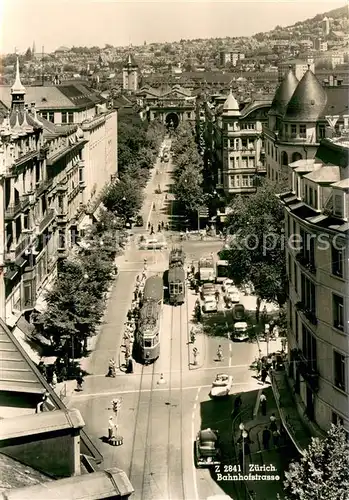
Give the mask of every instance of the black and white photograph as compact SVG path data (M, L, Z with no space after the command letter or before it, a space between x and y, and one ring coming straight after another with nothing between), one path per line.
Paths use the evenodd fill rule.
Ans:
M210 0L0 0L0 500L349 500L349 8L345 0Z

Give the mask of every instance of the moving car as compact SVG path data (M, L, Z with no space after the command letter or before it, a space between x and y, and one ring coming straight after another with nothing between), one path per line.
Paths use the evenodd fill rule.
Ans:
M232 387L232 383L233 381L232 376L229 376L225 374L217 374L216 379L213 381L212 386L210 393L211 398L212 397L221 397L228 396Z
M138 215L135 220L135 225L138 227L142 227L144 223L143 221L143 217L140 215Z
M140 249L152 250L159 249L165 249L167 248L167 244L165 240L163 239L159 240L156 238L146 238L145 240L141 242Z
M217 302L214 296L208 296L204 297L204 302L202 308L203 312L207 313L208 312L217 312Z
M207 428L199 431L196 437L194 448L194 458L196 467L210 467L216 465L220 465L221 461L221 454L219 434L217 430L212 430L211 428Z
M214 296L216 290L214 285L210 283L206 283L202 285L201 290L201 297L204 301L204 298L210 296Z
M235 287L229 287L228 289L227 287L224 297L224 299L227 305L229 305L233 303L239 303L240 298L240 294L237 288Z
M232 309L233 317L234 321L239 322L244 321L245 317L245 309L243 305L241 304L235 304Z
M242 321L243 322L238 322L234 324L234 340L244 341L249 339L248 330L248 325L247 323Z

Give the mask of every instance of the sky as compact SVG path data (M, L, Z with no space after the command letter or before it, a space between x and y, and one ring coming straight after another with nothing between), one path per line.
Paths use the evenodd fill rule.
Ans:
M38 53L44 45L44 52L52 52L60 46L103 46L107 43L115 46L138 45L155 42L168 42L187 39L233 36L249 36L255 33L273 29L276 25L287 26L344 5L346 1L326 0L328 1L278 0L271 1L257 0L200 1L196 0L177 1L159 0L152 1L86 0L0 0L0 53L13 53L16 47L21 54L34 42Z

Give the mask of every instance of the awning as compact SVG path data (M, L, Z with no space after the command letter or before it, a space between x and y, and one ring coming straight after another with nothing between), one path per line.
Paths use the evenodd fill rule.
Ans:
M81 221L80 223L79 221L78 228L80 230L84 230L92 224L92 223L90 215L85 214Z
M12 328L16 325L17 322L21 315L21 312L19 311L12 311L12 313L7 314L6 317L5 321L6 325Z
M14 278L18 273L18 269L17 268L15 269L10 269L6 270L6 272L4 276L5 279L9 280L13 280Z
M34 309L40 313L44 313L47 309L47 302L43 295L40 295L37 299L35 303Z
M100 203L96 210L94 211L93 216L97 221L99 221L101 217L102 214L107 210L103 203Z

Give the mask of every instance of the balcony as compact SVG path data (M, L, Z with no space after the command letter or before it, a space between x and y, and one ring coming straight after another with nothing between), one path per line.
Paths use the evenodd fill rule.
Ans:
M39 160L42 160L46 158L47 157L47 153L49 149L49 145L47 144L46 144L42 146L41 147L39 151L38 156Z
M297 302L295 306L297 310L301 312L305 317L312 325L316 326L318 322L315 311L312 310L304 304L302 303L304 302Z
M42 233L56 217L56 213L55 209L51 208L49 209L48 209L45 215L41 221L38 227L39 234L40 233Z
M68 219L68 212L67 208L62 207L58 207L56 210L56 222L59 224L63 224L67 223Z
M15 203L7 205L9 206L5 209L5 220L10 220L12 219L21 212L22 208L22 204L21 204L20 200Z
M293 349L292 352L293 359L297 362L297 368L300 374L303 378L309 385L314 392L317 392L319 388L319 374L312 366L310 361L304 356L303 352L299 349Z
M37 196L39 196L52 184L53 180L51 179L44 179L46 180L42 180L36 183L36 192Z
M314 275L316 275L316 268L314 264L309 258L309 257L301 252L298 252L296 255L296 259L299 264L307 271L313 274Z
M20 240L16 246L15 249L15 255L17 259L32 243L32 234L30 231L28 235L28 233L22 233Z
M303 134L291 133L287 134L283 133L280 133L278 137L281 142L285 141L286 142L290 142L300 144L312 144L316 143L316 138L314 134L307 134L309 135Z

